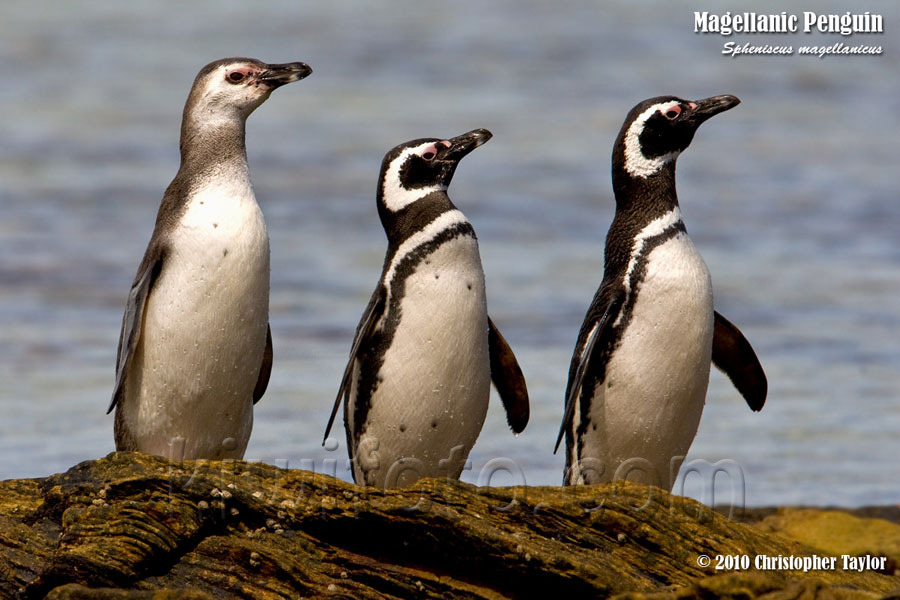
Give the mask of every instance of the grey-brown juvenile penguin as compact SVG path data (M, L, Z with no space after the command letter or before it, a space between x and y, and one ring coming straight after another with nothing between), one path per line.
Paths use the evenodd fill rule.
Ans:
M242 458L251 434L254 405L265 392L272 366L272 341L268 323L269 279L269 244L266 226L251 185L245 146L245 120L278 87L307 77L312 71L305 63L268 64L249 58L225 58L206 65L197 75L184 109L181 133L181 167L163 197L152 236L127 299L118 349L115 387L108 413L115 407L115 440L117 450L133 450L180 459Z

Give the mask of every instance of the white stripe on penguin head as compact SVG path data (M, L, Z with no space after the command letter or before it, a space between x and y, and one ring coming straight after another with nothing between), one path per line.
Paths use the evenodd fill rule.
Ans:
M445 191L447 186L435 185L412 188L405 188L400 179L400 173L403 166L410 157L416 155L421 156L428 152L438 153L435 142L427 142L418 146L405 149L390 163L385 173L382 186L382 199L386 208L393 212L398 212L418 200L435 191ZM446 145L446 142L437 142Z
M680 152L672 152L653 158L646 157L641 149L640 136L643 131L646 121L657 111L664 113L671 108L680 104L677 100L669 102L656 104L648 108L637 117L628 128L625 137L625 146L624 150L625 162L624 167L627 173L634 177L646 178L655 173L664 165L677 157Z

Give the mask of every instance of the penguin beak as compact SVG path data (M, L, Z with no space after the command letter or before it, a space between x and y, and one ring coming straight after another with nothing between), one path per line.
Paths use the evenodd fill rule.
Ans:
M720 95L712 97L693 101L694 106L688 118L695 126L699 126L703 122L715 115L728 110L738 105L740 101L737 97L730 95Z
M484 144L492 137L492 133L485 128L473 130L440 143L447 149L440 158L441 160L454 161L458 161L476 148Z
M300 62L292 62L294 63L276 64L267 64L266 69L258 76L257 80L273 89L289 83L303 79L312 73L312 69L307 64Z

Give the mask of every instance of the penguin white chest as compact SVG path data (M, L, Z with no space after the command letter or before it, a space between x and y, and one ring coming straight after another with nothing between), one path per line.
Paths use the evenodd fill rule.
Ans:
M263 217L248 181L209 186L193 196L176 227L171 232L163 268L147 302L141 342L136 359L141 362L140 375L131 383L129 393L138 396L138 402L126 403L134 408L129 416L139 449L165 455L172 438L181 438L186 458L242 457L252 426L252 397L264 351L268 318L269 278L269 242Z
M711 357L713 314L713 302L711 280L706 265L687 234L679 233L672 238L650 251L646 258L645 274L632 294L631 316L618 347L614 352L610 367L625 370L633 368L650 390L662 390L681 387L696 379L694 372L708 369ZM607 386L612 383L608 369Z
M181 286L181 294L190 305L182 304L182 313L199 304L215 300L215 304L190 317L198 319L198 326L208 319L213 324L238 316L236 324L263 319L267 323L269 286L269 241L263 216L248 182L247 186L234 186L214 187L197 194L192 200L172 236L173 267L163 274L169 283ZM240 315L228 315L229 310L243 309L249 312Z
M646 253L645 275L635 289L631 291L633 304L621 338L607 365L605 380L597 386L591 412L593 432L586 441L586 454L603 457L609 480L627 460L639 475L629 475L629 480L641 480L666 487L669 482L671 457L686 454L696 434L705 400L710 368L714 318L712 289L708 269L688 236L682 232Z
M482 363L487 364L487 315L483 273L476 240L468 236L462 236L443 244L419 262L415 269L403 282L403 295L399 303L399 321L390 350L386 356L381 372L385 378L391 378L394 369L407 371L406 365L418 370L423 381L423 388L435 393L447 388L453 388L465 395L472 379L480 379L484 370Z
M490 391L490 365L488 347L488 327L484 280L476 239L465 235L444 243L420 261L402 282L402 291L392 286L402 297L399 302L399 321L378 374L378 386L372 398L358 454L359 464L366 470L365 479L371 484L392 487L405 485L423 476L458 477L466 457L477 439L485 419Z

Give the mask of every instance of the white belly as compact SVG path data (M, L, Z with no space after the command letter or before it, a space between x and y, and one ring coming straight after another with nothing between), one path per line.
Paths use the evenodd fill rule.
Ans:
M614 477L654 484L669 490L676 473L671 473L673 457L684 457L698 430L709 378L714 318L711 282L706 265L687 235L683 233L650 252L646 277L639 288L631 322L607 366L605 381L597 386L591 408L591 425L585 435L582 456L597 460L582 476L586 482L611 481Z
M126 421L140 451L178 458L187 458L242 458L252 427L252 394L257 380L265 345L268 319L269 274L269 243L263 216L250 191L250 197L207 194L202 206L195 197L189 210L171 236L171 252L147 302L141 339L134 361L123 406Z
M460 237L443 244L407 279L400 321L379 373L379 384L372 399L354 467L357 481L380 487L399 487L410 484L423 476L458 478L467 457L480 432L486 415L490 391L490 374L487 316L483 274L476 239ZM356 393L354 383L350 399L352 407Z

